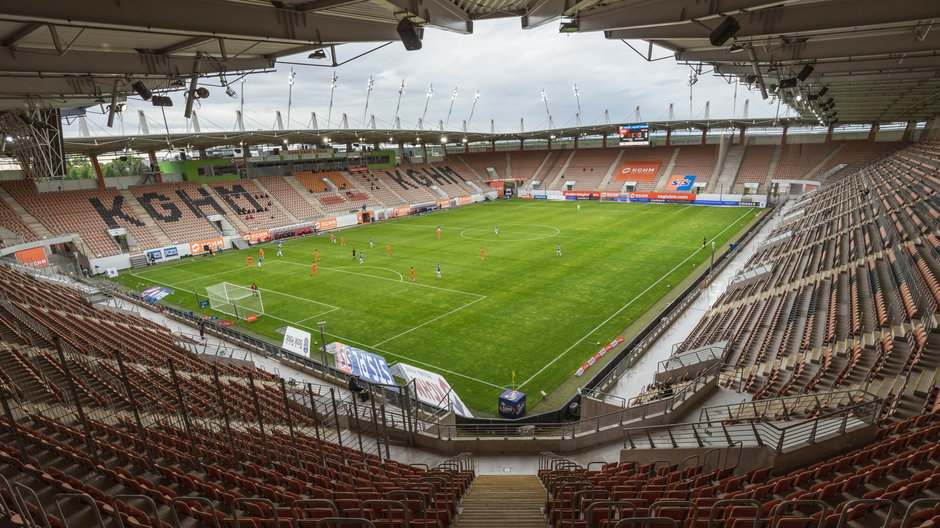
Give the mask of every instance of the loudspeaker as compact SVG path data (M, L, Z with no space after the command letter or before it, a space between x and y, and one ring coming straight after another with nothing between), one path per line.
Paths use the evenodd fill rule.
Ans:
M131 85L135 93L145 100L149 100L152 96L151 90L141 81L136 81Z
M812 65L806 64L797 75L797 79L802 82L806 80L814 70L814 68Z
M781 79L780 83L779 85L781 89L794 88L797 86L797 78L788 78L786 79Z
M397 26L397 31L401 40L404 45L406 50L410 51L419 50L422 48L422 42L418 32L418 25L407 19L402 19Z
M820 97L825 95L828 91L829 90L828 86L824 86L818 93L817 95L820 96Z
M727 16L723 20L709 35L709 41L714 46L721 46L736 34L736 33L741 27L739 23L733 17Z

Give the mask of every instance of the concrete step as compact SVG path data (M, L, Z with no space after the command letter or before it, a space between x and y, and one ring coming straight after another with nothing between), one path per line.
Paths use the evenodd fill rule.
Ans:
M461 503L460 513L453 528L486 528L501 527L524 528L546 528L548 525L542 512L547 494L537 477L533 475L483 475L476 478L471 488Z

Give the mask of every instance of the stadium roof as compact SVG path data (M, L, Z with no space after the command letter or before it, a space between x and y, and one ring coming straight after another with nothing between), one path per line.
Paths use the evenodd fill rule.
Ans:
M794 88L777 92L806 118L816 120L837 111L840 122L875 122L923 120L940 112L940 32L930 30L940 15L940 2L934 0L887 2L878 0L339 0L125 0L104 3L97 0L40 1L0 0L0 109L71 108L105 102L113 92L122 97L132 94L132 83L139 80L152 90L183 90L193 77L222 76L211 83L230 83L242 73L272 68L279 57L310 52L339 43L398 41L397 23L406 18L420 25L470 34L477 19L519 16L524 29L565 18L564 31L603 31L609 39L642 39L674 52L677 59L699 68L711 64L716 72L756 82L757 71L767 88L793 77L809 64L814 70ZM710 44L709 35L729 15L740 25L732 38L718 46ZM831 98L835 106L824 111L816 108ZM640 52L653 60L653 46ZM812 102L808 101L825 88L827 92Z
M248 145L306 144L311 145L357 143L402 143L449 144L462 143L465 138L469 142L510 141L612 135L618 132L617 123L521 132L507 132L493 133L431 130L370 129L363 130L347 129L312 130L308 129L240 131L87 137L72 137L64 139L64 149L67 154L99 155L121 151L127 149L143 152L187 147L193 149ZM695 130L757 128L787 125L791 126L812 125L815 121L798 118L761 118L757 119L679 121L649 122L651 130Z
M838 112L834 118L844 122L922 121L940 113L940 31L931 31L934 21L940 22L940 0L903 0L889 3L882 0L729 0L713 1L691 0L585 0L565 9L565 15L572 19L571 27L581 31L604 31L607 39L642 39L674 52L677 60L699 68L707 64L720 74L737 76L757 89L758 71L766 87L780 86L783 79L794 79L808 64L807 77L788 89L778 89L777 93L804 117L812 119ZM722 45L714 46L709 38L727 16L733 18L739 27ZM818 108L830 99L834 105L827 111ZM652 48L640 51L652 59Z

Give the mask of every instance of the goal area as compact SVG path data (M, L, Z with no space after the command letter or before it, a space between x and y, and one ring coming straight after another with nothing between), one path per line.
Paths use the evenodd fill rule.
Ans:
M264 310L261 291L247 287L223 282L218 284L206 287L206 295L208 299L210 308L216 311L230 315L238 319L245 319L250 315L259 316L264 314Z

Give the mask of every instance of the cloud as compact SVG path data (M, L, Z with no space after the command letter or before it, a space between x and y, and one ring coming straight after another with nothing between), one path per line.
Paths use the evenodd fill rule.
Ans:
M279 64L275 72L247 76L245 84L232 83L239 97L228 98L221 87L208 86L211 96L195 108L202 131L235 129L235 114L244 96L245 126L250 129L273 129L278 110L286 127L290 92L291 128L307 128L315 111L320 128L326 127L328 113L335 128L345 113L351 128L363 127L374 114L378 128L392 128L400 83L406 82L399 113L403 128L415 128L427 102L426 127L435 127L451 113L448 129L458 130L473 111L471 130L489 131L491 119L497 131L517 131L521 117L527 130L548 128L548 114L539 93L544 89L548 96L548 110L556 126L574 126L578 103L572 88L576 83L580 91L581 123L602 123L606 110L612 123L635 121L635 107L639 107L642 120L665 120L671 103L676 120L690 117L689 67L677 63L671 58L649 63L620 41L606 40L601 33L559 34L556 23L530 30L520 30L518 18L478 21L473 36L427 29L422 50L408 53L398 41L335 68ZM702 119L706 100L711 102L710 118L739 117L745 100L750 100L750 117L774 116L776 109L741 86L736 86L710 74L703 74L692 88L691 116ZM145 112L151 134L165 131L161 110L143 101L131 99L124 117L124 132L138 132L138 109ZM182 93L172 95L175 106L166 109L169 128L175 132L187 130ZM103 115L89 115L91 135L121 135L120 122L108 130ZM352 44L337 47L337 60L343 62L378 45ZM330 111L330 77L335 71L338 79ZM305 55L283 60L321 65L328 62L308 60ZM375 79L366 111L367 84L370 74ZM287 76L292 67L296 73L294 88L289 90ZM72 125L66 128L67 135L78 135L78 126ZM474 92L480 91L480 100L473 110ZM434 92L429 102L425 95L433 82ZM456 86L459 91L451 109L451 95ZM667 56L668 51L657 49L655 56ZM643 50L646 43L633 44Z

